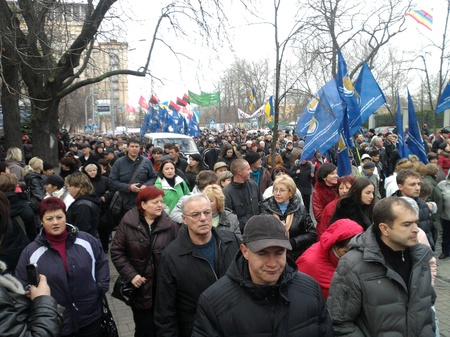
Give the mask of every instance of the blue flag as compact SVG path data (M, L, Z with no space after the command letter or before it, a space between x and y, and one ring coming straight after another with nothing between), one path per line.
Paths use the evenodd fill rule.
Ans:
M417 155L420 161L426 164L428 163L427 152L425 148L425 143L421 136L420 130L417 118L411 97L408 90L408 116L409 120L408 133L408 148L411 153Z
M317 105L319 100L318 93L316 93L316 94L310 101L305 108L303 112L299 117L297 121L297 125L296 130L297 133L299 138L301 138L307 135L308 128L316 110Z
M199 137L201 133L201 132L196 119L195 118L191 118L189 124L189 135L195 137Z
M397 144L398 148L398 152L401 158L407 158L409 152L407 146L406 148L405 140L405 136L403 128L403 123L401 111L400 96L398 96L397 109L397 122L398 138L398 142Z
M446 109L450 109L450 81L446 86L443 92L438 101L436 109L436 114L438 114L446 110Z
M358 130L359 128L369 117L373 113L386 102L384 95L374 77L370 69L365 62L355 83L355 89L358 94L359 92L359 107L358 114L354 116L349 115L349 121L350 135L354 135Z
M337 169L339 177L346 176L344 175L349 175L352 173L352 169L349 154L349 149L351 145L351 138L349 134L348 121L348 115L344 112L341 126L340 131L340 136L338 146Z
M325 152L329 149L339 140L339 128L341 125L343 117L343 111L342 102L336 85L336 81L332 79L323 86L318 92L319 100L315 112L314 117L311 119L301 158L302 161L314 157L315 149L321 153Z

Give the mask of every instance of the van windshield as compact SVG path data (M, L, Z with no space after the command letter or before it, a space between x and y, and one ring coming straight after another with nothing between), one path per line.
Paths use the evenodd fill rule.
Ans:
M165 143L175 143L179 144L183 153L188 154L194 153L198 153L198 150L193 140L188 138L156 138L154 139L153 140L153 145L156 146L163 148Z

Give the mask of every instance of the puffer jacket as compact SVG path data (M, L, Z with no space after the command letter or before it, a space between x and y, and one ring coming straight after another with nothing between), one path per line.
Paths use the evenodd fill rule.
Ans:
M28 284L26 269L26 264L35 263L39 265L39 272L47 277L47 281L51 289L51 294L64 309L64 321L61 335L67 335L75 333L79 329L100 320L102 313L102 301L99 289L105 293L109 290L110 275L108 261L98 239L84 232L78 231L74 226L67 224L66 257L69 268L66 272L61 256L57 250L53 248L47 238L44 230L36 237L35 241L29 244L22 253L16 269L16 276L24 286Z
M304 205L300 203L298 198L295 194L290 200L286 210L283 215L279 207L273 196L263 201L260 205L263 214L276 214L282 222L286 221L288 215L293 214L293 219L290 227L288 231L289 233L289 240L292 246L292 251L290 251L288 255L295 261L306 249L316 242L317 238L317 234L314 227L314 224Z
M434 314L431 307L435 303L436 295L431 283L431 277L429 261L432 256L430 248L421 244L409 248L411 263L411 274L407 285L399 274L386 264L371 226L368 230L352 239L349 247L350 251L341 258L333 278L328 299L328 306L333 322L335 333L340 336L371 336L434 337Z
M305 273L315 279L319 284L325 299L327 299L332 278L339 261L339 258L332 252L332 246L338 242L345 240L363 232L363 228L354 221L347 219L342 219L326 229L324 233L320 236L320 241L316 243L306 250L296 261L299 271Z
M35 172L32 172L24 176L28 192L30 204L34 211L37 213L40 202L44 199L45 193L45 189L43 185L44 176Z
M228 231L219 230L213 227L212 231L215 241L215 269L212 268L207 259L200 255L189 237L189 231L185 231L175 240L166 247L162 253L157 275L158 285L154 314L158 337L190 337L195 319L197 304L200 294L225 274L234 257L239 249L240 242L234 234Z
M137 309L145 310L153 308L153 304L154 300L153 295L155 293L156 281L155 277L161 253L165 247L179 235L180 231L179 225L168 217L167 213L163 212L153 223L151 227L151 233L150 237L145 229L148 225L143 217L139 213L138 207L136 207L127 212L122 219L117 230L111 245L111 259L115 267L121 276L125 278L125 281L129 282L138 274L146 278L147 282L142 287L138 289L138 295L133 307ZM151 248L152 254L151 258L144 272L144 266Z
M225 206L233 211L237 215L241 232L242 233L246 223L252 216L261 214L259 203L262 201L262 196L258 185L254 181L250 180L243 183L237 183L233 181L222 190L225 196Z
M97 228L99 224L100 218L100 211L101 201L94 195L81 195L75 199L75 200L70 206L67 211L67 222L68 222L75 226L80 230L88 233L94 236L97 236Z
M326 308L326 303L316 281L304 274L297 272L295 264L289 260L277 284L273 286L265 286L254 284L251 280L248 269L248 263L239 251L225 276L204 292L199 299L197 315L192 336L223 336L298 337L302 336L315 337L321 337L334 336L331 321Z
M190 192L189 188L186 182L180 177L176 175L175 179L175 183L174 187L170 186L166 179L158 177L155 183L155 187L164 190L165 194L163 198L163 202L169 209L169 214L177 204L180 198L185 195L188 195Z
M57 304L56 300L50 296L38 296L32 301L25 295L25 291L21 283L11 275L0 275L0 322L0 336L9 336L26 337L41 336L56 337L60 336L60 330L62 323L62 314L63 308ZM6 265L0 261L0 269L5 271Z

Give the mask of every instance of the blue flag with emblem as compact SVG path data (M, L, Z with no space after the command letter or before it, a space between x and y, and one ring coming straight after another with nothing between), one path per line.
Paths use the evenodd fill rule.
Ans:
M311 121L314 116L319 99L318 95L318 91L315 96L309 101L303 112L300 116L297 121L296 131L297 133L299 138L301 138L307 135L307 132Z
M408 148L411 153L416 155L424 164L428 164L428 159L424 141L421 136L420 130L417 118L412 100L408 89L408 116L409 120L408 127Z
M310 122L301 159L304 160L314 157L315 149L321 153L325 152L329 149L339 140L339 128L342 122L343 116L343 111L342 102L337 89L336 81L332 79L325 84L318 92L318 100L314 115Z
M403 128L403 122L402 118L401 109L400 97L398 94L397 105L397 122L398 138L398 142L397 144L398 148L398 152L401 158L407 158L409 153L407 146L406 148L405 140L405 136Z
M446 86L441 96L440 97L436 107L436 114L438 114L446 110L446 109L450 109L450 81Z

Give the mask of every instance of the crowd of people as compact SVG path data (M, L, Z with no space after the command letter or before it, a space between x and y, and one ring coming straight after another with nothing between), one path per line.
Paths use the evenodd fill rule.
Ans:
M5 305L19 312L38 306L46 307L48 312L36 320L48 320L47 336L101 337L102 295L109 290L110 276L107 254L123 280L135 288L135 299L131 304L136 336L237 336L241 335L294 336L373 336L387 334L406 336L438 336L438 321L434 311L435 294L433 286L437 270L434 253L439 237L443 248L439 260L450 257L450 131L444 128L429 146L428 163L421 163L415 155L400 159L396 134L355 134L355 147L351 150L352 174L338 177L335 148L307 160L301 159L304 143L295 133L248 133L244 130L231 130L213 134L206 130L196 140L198 153L184 154L179 144L144 145L134 136L67 135L60 142L60 165L57 169L32 154L32 139L26 137L27 150L16 148L7 149L4 161L0 161L0 259L0 297L6 296ZM39 265L40 284L28 288L27 269L28 264ZM17 323L15 329L34 329L35 319L33 315ZM19 308L14 298L20 296L29 306ZM6 286L3 277L12 280L14 287Z

